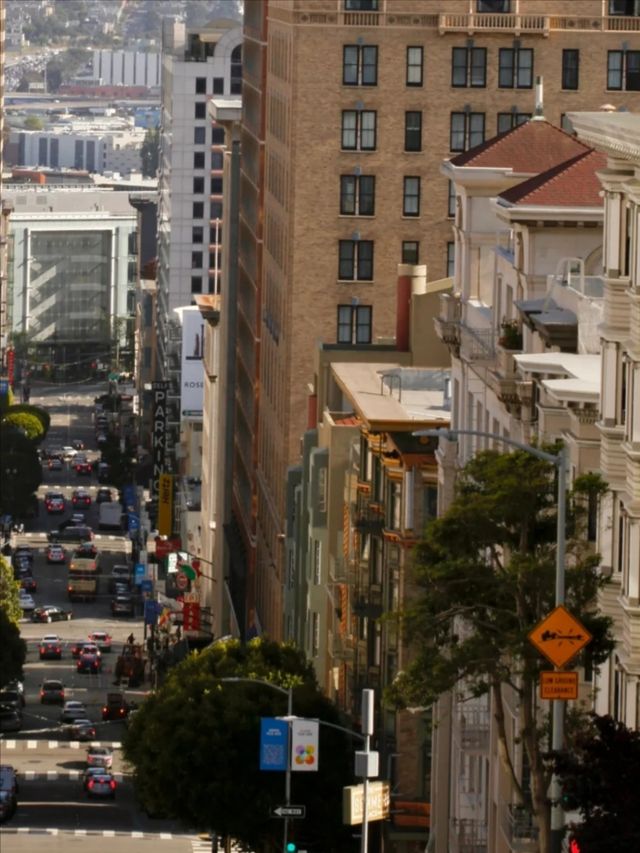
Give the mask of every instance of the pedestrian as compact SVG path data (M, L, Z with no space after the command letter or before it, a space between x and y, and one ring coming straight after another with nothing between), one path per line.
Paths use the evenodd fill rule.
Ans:
M128 636L127 641L127 643L131 645L133 645L135 641L134 634L132 633Z

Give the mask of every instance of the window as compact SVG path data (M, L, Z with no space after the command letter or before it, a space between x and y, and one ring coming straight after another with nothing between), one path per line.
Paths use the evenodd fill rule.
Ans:
M204 192L204 177L193 177L193 194L200 194Z
M485 113L461 112L451 113L450 134L450 151L465 151L476 146L484 141L485 125Z
M448 197L447 216L452 219L455 215L456 209L456 201L455 186L453 181L449 179L448 184Z
M402 241L402 251L401 255L403 264L417 265L419 262L419 241Z
M222 218L222 202L216 201L212 201L210 204L210 219L214 220Z
M477 13L511 13L511 0L477 0Z
M197 121L197 119L206 119L206 102L196 102L194 108L194 117Z
M194 152L193 159L193 169L204 169L205 165L204 158L205 157L204 152Z
M313 539L313 581L315 585L320 585L322 573L321 570L322 567L321 562L321 542L317 539Z
M211 166L212 170L222 171L223 167L223 155L222 151L213 151L211 154Z
M195 78L195 94L206 94L206 78L202 77Z
M372 307L365 305L338 305L338 314L337 342L345 344L370 344L372 337Z
M212 128L211 137L211 141L212 145L224 145L225 137L224 128L220 126L214 125Z
M422 111L409 111L405 113L405 151L421 151L422 143Z
M224 78L220 77L213 77L213 95L224 95Z
M205 144L205 137L206 131L205 127L196 126L198 127L194 127L194 144L198 145Z
M423 48L420 46L409 46L407 49L406 59L407 63L406 76L406 86L423 86Z
M455 242L447 242L446 259L446 277L453 277L455 273Z
M414 176L409 177L405 176L403 184L403 215L406 216L416 217L420 215L420 177Z
M608 60L607 88L611 90L640 91L640 51L608 51Z
M222 226L218 220L217 225L211 226L209 233L209 240L210 244L215 245L220 245L222 242Z
M210 193L213 195L221 195L223 191L223 180L222 176L215 176L211 178L210 185Z
M230 95L240 95L242 92L242 45L238 45L233 50L231 54L230 73Z
M579 87L579 50L575 49L564 49L562 52L562 89L567 90L577 90Z
M377 73L378 51L377 46L352 45L345 45L343 49L343 85L354 86L377 86Z
M197 269L202 268L203 264L203 255L202 251L192 251L192 256L191 265L192 269Z
M379 7L378 0L344 0L344 7L345 11L378 11Z
M202 226L192 226L192 243L199 244L203 243L203 236L204 234Z
M343 280L369 281L373 280L373 241L361 240L339 240L339 264L338 279Z
M192 219L200 219L204 217L204 202L193 202L192 209Z
M476 87L481 88L486 86L486 61L487 53L486 48L466 47L453 47L452 52L452 75L451 86L456 87Z
M631 17L640 17L640 0L609 0L608 13L611 17L617 15Z
M533 49L516 48L500 48L499 53L499 88L531 88L533 84Z
M498 113L497 118L497 134L503 133L527 122L531 118L531 114L529 113L507 112L509 113Z
M342 149L347 150L375 150L376 144L376 111L362 110L344 110L342 114Z
M375 212L375 177L368 175L342 175L340 179L340 215L373 216Z
M191 292L197 294L202 293L202 276L191 276Z

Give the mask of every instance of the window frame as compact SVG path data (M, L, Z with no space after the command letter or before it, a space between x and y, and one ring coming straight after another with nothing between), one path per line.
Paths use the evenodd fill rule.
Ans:
M498 53L498 89L529 89L533 88L534 76L534 52L533 48L512 47L500 47ZM529 67L521 65L523 56L530 56L530 63ZM521 82L521 76L527 70L529 75L528 82ZM505 66L502 59L510 56L511 62ZM510 78L509 82L505 81L503 74L508 74Z
M497 134L501 134L513 129L532 119L532 113L524 113L508 111L509 112L497 112L497 122L496 124ZM502 129L500 127L501 118L505 117L509 119L509 126Z
M580 49L562 49L562 55L561 78L561 89L567 91L577 91L579 88L580 51ZM570 59L576 60L574 64L570 63ZM575 79L573 82L573 76Z
M406 49L406 86L411 87L422 87L424 84L424 47L420 45L408 45ZM419 51L419 63L411 61L411 56L413 51ZM418 80L411 80L412 70L418 68Z
M404 139L404 152L422 152L422 129L423 125L422 118L422 110L409 110L405 112ZM417 131L409 128L409 116L419 116L418 128ZM413 135L417 135L417 147L413 147L408 144Z
M374 244L372 240L353 240L339 239L339 257L338 280L348 282L372 282L374 275ZM363 273L363 269L367 264L369 268L368 275ZM365 248L370 257L364 258Z
M404 217L417 218L420 216L421 199L421 180L420 176L413 175L403 177L403 204L402 208ZM409 209L413 206L414 210Z
M455 276L455 241L447 241L446 248L446 276L447 278Z
M342 85L352 87L374 87L378 85L378 45L371 45L345 44L343 47L343 68ZM355 50L355 61L347 62L347 53ZM354 69L355 72L352 79L347 79L347 68ZM371 79L367 79L367 70L373 69L373 74ZM367 60L371 55L373 58L373 62Z
M372 340L372 320L373 306L366 305L337 304L337 313L336 343L346 345L371 344ZM360 329L366 329L367 333L360 339ZM365 323L364 318L368 318Z
M455 219L456 209L456 200L455 185L453 179L448 179L448 187L447 210L447 218L451 219Z
M341 131L341 150L346 151L372 151L376 150L377 140L377 110L342 110ZM353 116L355 121L353 128L346 129L348 133L353 133L354 142L353 146L349 145L345 145L345 120L347 116ZM363 133L372 133L373 137L373 146L363 146ZM373 116L373 127L365 130L363 126L365 118Z
M612 91L640 91L640 50L609 50L607 54L607 90ZM629 86L629 57L633 57L633 61L637 67L632 69L631 75L637 79L637 86ZM612 71L611 64L611 58L616 55L619 59L619 68ZM611 85L611 74L616 72L619 76L619 85Z
M511 0L476 0L476 12L479 14L511 14ZM487 5L491 7L498 4L505 8L497 10L496 8L486 8Z
M371 217L375 215L375 175L362 175L346 174L340 176L340 216L362 216ZM346 203L350 198L353 203L352 208ZM366 209L368 206L365 201L370 198L370 209Z
M207 94L207 77L196 77L194 85L195 90L195 94Z
M402 241L401 250L401 259L402 264L419 265L419 254L420 242L417 240L412 240L408 241ZM407 255L409 246L415 246L415 260L408 260Z
M452 111L450 114L450 138L449 143L451 152L460 153L469 150L479 144L482 144L486 138L486 113L482 112L462 111ZM454 117L463 116L463 127L462 131L463 137L463 147L454 147L453 142L454 130L453 126L454 122ZM482 117L482 139L478 142L471 143L471 139L472 133L478 132L472 130L471 125L473 119ZM455 133L460 134L459 129Z
M206 126L194 126L193 145L206 145Z
M487 72L487 47L452 46L451 65L451 88L486 88ZM455 68L462 68L465 82L456 82ZM481 82L476 82L476 78L473 73L477 68L481 68ZM464 64L456 64L456 56L464 55ZM476 60L481 57L482 61L479 64Z

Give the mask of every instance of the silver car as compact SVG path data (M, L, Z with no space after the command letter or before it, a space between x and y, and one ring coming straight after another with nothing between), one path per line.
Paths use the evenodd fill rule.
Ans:
M60 721L64 723L72 723L79 719L86 719L88 715L87 710L84 704L76 700L69 700L65 702L61 714Z
M86 789L88 797L105 797L115 799L117 783L115 779L107 770L101 773L92 774L86 781Z

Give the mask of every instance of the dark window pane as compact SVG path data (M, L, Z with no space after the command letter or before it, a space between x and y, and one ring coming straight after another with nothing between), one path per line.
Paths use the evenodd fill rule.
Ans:
M194 127L194 144L205 144L206 127Z
M469 113L469 140L468 147L472 148L484 142L485 134L485 117L484 113Z
M192 226L192 243L196 244L197 243L203 243L204 232L202 226Z
M357 244L358 265L357 276L358 280L373 280L373 242L360 240Z
M465 113L451 113L450 134L450 151L465 151Z
M378 50L377 46L365 46L361 48L362 71L362 85L377 85L377 60Z
M192 251L192 258L191 267L195 269L203 267L203 253L200 251Z
M351 330L352 326L352 307L348 305L338 305L338 319L337 342L349 344L352 342Z
M220 195L223 191L223 178L220 176L216 176L211 178L210 186L210 190L211 194Z
M453 181L449 179L448 184L448 206L447 210L449 218L455 216L456 203L455 186Z
M376 111L363 111L359 113L361 125L360 130L360 150L375 150L376 144Z
M375 209L375 176L360 176L359 181L359 202L358 206L360 215L374 215Z
M204 169L205 164L204 159L204 152L194 152L194 164L193 162L194 169Z
M202 77L195 78L195 94L206 94L206 78Z
M200 219L204 217L204 202L193 202L192 209L192 218L196 219Z
M356 143L357 115L356 111L351 110L342 112L342 148L346 150L356 150Z
M577 90L579 87L579 50L575 49L565 49L562 53L562 88L566 90Z
M409 46L407 49L407 77L406 82L408 86L423 86L423 48L418 46Z
M512 88L514 84L514 49L503 48L499 50L499 87L506 88Z
M196 195L204 192L204 177L193 177L193 191Z
M497 133L500 134L505 132L511 129L513 125L513 117L511 113L498 113L497 120Z
M608 51L608 62L607 89L618 90L622 89L623 51Z
M452 78L451 85L454 87L467 87L467 63L468 53L467 48L455 47L452 50Z
M194 119L206 119L206 102L199 102L195 104L194 111Z
M202 276L191 276L191 292L198 294L202 293Z
M418 216L420 212L420 177L404 177L403 200L403 216Z
M357 85L358 81L358 46L354 45L345 45L343 49L343 85Z
M402 241L402 263L416 265L419 263L419 242L415 241Z
M211 154L211 168L214 170L223 170L223 155L222 151L213 151Z
M511 0L477 0L477 11L480 13L511 13Z
M471 76L470 85L473 87L486 87L486 48L472 48L470 52L471 54Z
M224 78L220 77L213 77L213 95L224 95Z
M222 218L222 202L218 201L210 201L210 219L214 220Z
M372 310L371 306L358 306L356 309L356 344L367 344L371 342L371 326Z
M341 215L354 215L356 211L356 177L351 175L342 175L340 181L340 211Z
M422 113L419 111L410 111L405 113L405 151L421 151L421 145Z
M338 276L340 280L354 280L355 241L340 240L339 243L339 271Z
M636 91L640 90L640 51L628 51L626 54L626 91Z
M225 140L224 128L219 126L212 126L211 141L213 145L223 145Z
M517 88L531 88L533 84L533 49L519 49L517 52Z

